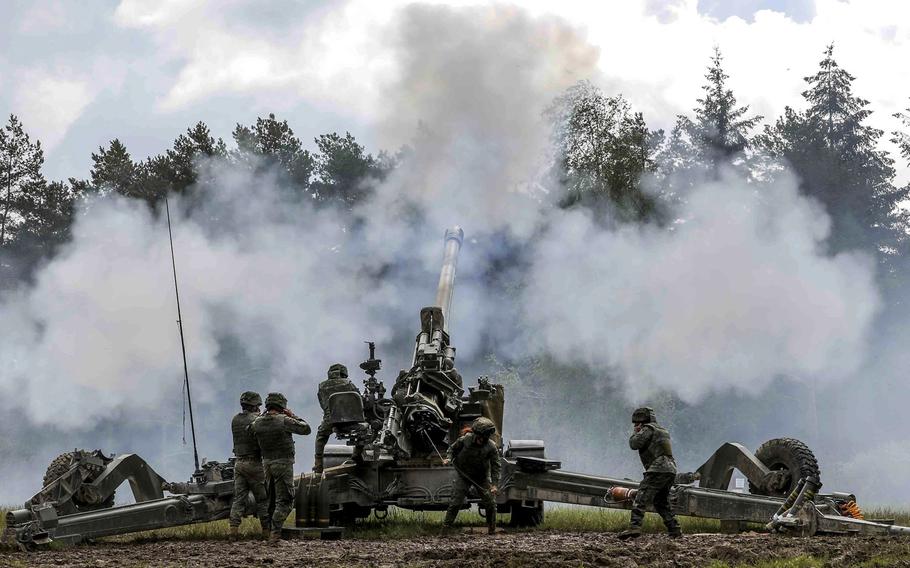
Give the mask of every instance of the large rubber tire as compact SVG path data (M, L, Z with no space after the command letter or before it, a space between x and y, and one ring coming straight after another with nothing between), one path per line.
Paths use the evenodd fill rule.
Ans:
M530 528L539 526L543 522L544 516L543 502L540 502L536 508L531 508L523 507L518 503L513 503L511 507L511 513L509 525L518 528Z
M114 506L115 494L113 493L106 499L98 504L96 500L91 498L88 492L85 488L80 488L73 496L71 500L79 512L84 512L109 508ZM56 457L47 468L43 479L42 486L46 486L50 483L66 473L72 466L75 454L74 452L67 452ZM98 471L91 471L86 479L87 483L92 481L102 472Z
M751 494L785 497L796 487L800 478L813 476L820 481L820 472L818 463L813 453L805 443L793 438L775 438L767 441L761 445L755 453L756 457L773 472L780 472L782 476L775 487L764 487L754 486L750 481L749 490Z

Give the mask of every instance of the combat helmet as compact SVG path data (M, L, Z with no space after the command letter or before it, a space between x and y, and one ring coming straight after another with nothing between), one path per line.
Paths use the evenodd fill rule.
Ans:
M656 417L653 409L649 407L642 407L635 410L632 415L632 423L649 423L656 422Z
M339 363L335 363L329 367L327 374L328 379L347 378L348 376L348 371L346 366Z
M272 406L277 407L282 410L285 410L287 407L287 399L283 394L274 392L268 394L266 398L265 403L266 407Z
M240 397L240 405L251 406L255 407L262 405L262 399L259 393L252 391L247 391L242 393Z
M473 421L471 429L474 434L481 437L489 438L496 430L494 423L490 419L483 417L479 417Z

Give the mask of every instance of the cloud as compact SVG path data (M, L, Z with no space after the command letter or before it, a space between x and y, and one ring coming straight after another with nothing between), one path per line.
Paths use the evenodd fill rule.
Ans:
M904 108L907 95L902 86L910 83L910 70L902 63L910 57L910 5L879 1L750 1L733 5L686 0L597 3L569 0L555 4L541 0L530 0L520 5L530 16L556 16L586 32L587 41L600 52L596 81L610 93L623 92L655 127L670 127L679 113L689 113L700 93L705 68L715 44L722 48L731 85L740 101L771 121L788 105L802 107L803 77L814 72L825 45L836 41L838 62L857 76L856 93L872 101L872 124L887 131L899 127L891 114ZM240 7L214 2L172 2L153 4L124 0L115 10L115 23L150 34L159 48L158 56L175 67L171 86L158 101L159 111L172 112L229 92L254 99L258 108L283 109L296 100L375 126L382 125L387 110L383 96L389 84L398 80L401 69L396 66L394 22L412 3L404 0L379 3L365 0L287 7L279 24L272 16L249 17ZM456 7L467 3L427 1L418 5ZM506 10L514 4L494 1L490 6ZM902 181L910 176L906 166L900 163Z
M70 127L81 115L84 110L95 98L96 90L89 81L73 77L67 77L58 72L43 69L20 72L12 105L32 136L41 141L46 150L53 149L66 135Z

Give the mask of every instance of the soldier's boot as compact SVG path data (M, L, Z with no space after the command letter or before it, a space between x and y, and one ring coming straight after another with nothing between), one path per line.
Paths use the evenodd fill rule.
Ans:
M229 533L230 531L229 537L231 541L235 541L239 540L240 536L239 531L239 527L237 526L230 526Z
M276 543L280 541L281 539L281 533L280 529L278 530L272 530L269 535L268 540L269 543Z
M637 538L641 536L641 527L633 524L630 528L623 531L619 533L618 538L622 540L632 539Z
M669 523L666 524L669 538L680 538L683 536L679 523L674 519Z
M270 521L261 521L261 540L269 540L271 533L271 525Z
M457 516L457 510L447 510L447 512L440 532L440 536L446 536L452 532L453 528L454 522Z
M496 509L487 509L486 512L487 529L487 533L491 535L495 534L496 526Z
M324 460L323 455L316 455L314 460L313 473L323 473L323 466Z

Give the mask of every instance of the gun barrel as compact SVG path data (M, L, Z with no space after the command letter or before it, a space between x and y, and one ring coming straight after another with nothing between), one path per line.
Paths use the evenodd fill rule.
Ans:
M455 226L446 230L444 241L445 245L443 261L436 297L435 305L442 309L444 330L448 332L452 309L452 302L458 255L464 238L464 232L460 227Z

